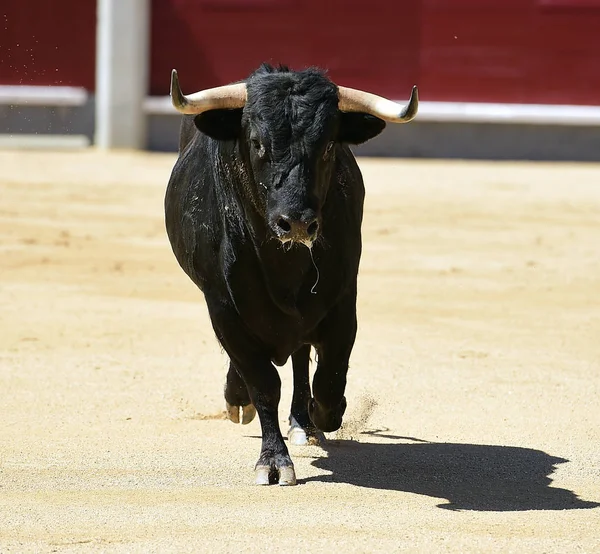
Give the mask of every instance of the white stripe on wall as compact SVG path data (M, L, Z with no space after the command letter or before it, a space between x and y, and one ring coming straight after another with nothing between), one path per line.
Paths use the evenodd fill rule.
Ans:
M600 126L600 106L483 103L469 102L433 102L421 101L419 107L419 111L416 121L431 122L484 123L559 125L590 126ZM0 105L31 106L81 106L87 102L89 94L85 89L76 87L32 86L0 86ZM146 97L144 104L145 114L156 115L177 115L168 96Z

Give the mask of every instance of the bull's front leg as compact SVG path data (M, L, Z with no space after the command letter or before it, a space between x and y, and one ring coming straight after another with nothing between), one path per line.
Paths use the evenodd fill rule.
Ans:
M309 401L308 408L310 418L317 428L325 432L331 432L340 428L346 407L346 400L344 395L350 355L355 341L357 328L356 313L356 292L355 291L343 299L328 315L319 326L319 335L317 348L318 358L318 365L313 380L313 398Z
M223 303L219 297L205 294L214 330L218 339L230 358L230 368L226 390L226 399L230 398L236 402L246 401L240 380L245 384L246 391L259 416L262 432L262 441L261 452L255 468L255 484L265 485L277 482L281 485L296 485L296 480L294 467L280 430L278 418L278 407L280 399L281 383L278 373L268 356L264 354L260 345L247 332L234 307ZM228 397L228 393L235 393L239 396Z
M296 485L296 479L294 467L280 430L278 418L278 407L280 399L281 383L278 372L271 362L267 360L254 359L246 362L239 360L236 364L246 384L248 392L260 419L262 434L262 443L260 456L255 467L255 482L259 485L266 485L276 483L283 485Z

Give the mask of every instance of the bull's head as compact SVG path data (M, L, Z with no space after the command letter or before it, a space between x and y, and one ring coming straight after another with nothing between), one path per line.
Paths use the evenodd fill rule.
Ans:
M201 91L187 96L181 92L176 71L172 71L171 90L172 103L180 113L196 115L195 123L199 130L217 140L237 141L255 201L272 233L283 242L293 241L311 245L318 235L322 210L336 163L337 144L360 144L378 135L385 128L385 122L406 123L415 117L418 107L418 95L416 85L406 107L370 93L335 85L318 70L310 69L300 72L292 72L283 67L277 69L264 65L244 82Z

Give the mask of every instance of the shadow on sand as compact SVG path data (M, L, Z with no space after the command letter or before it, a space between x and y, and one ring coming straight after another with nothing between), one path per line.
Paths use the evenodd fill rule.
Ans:
M599 507L599 503L580 500L572 491L548 486L553 481L549 477L558 465L569 460L548 455L542 451L518 447L465 444L435 443L409 437L386 435L379 431L363 433L383 438L406 441L401 443L364 443L348 440L330 440L323 446L328 455L310 462L316 467L332 474L304 479L299 481L340 482L370 488L409 492L448 500L437 507L453 510L497 511L551 510L582 509Z

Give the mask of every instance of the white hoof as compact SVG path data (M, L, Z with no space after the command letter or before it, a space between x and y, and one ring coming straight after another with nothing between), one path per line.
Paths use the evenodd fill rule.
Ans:
M234 423L238 424L239 422L239 406L233 406L226 402L226 414L228 419Z
M250 405L243 406L242 409L242 416L241 423L244 425L248 424L255 418L256 414L256 410L253 404L248 404Z
M290 466L283 467L279 471L279 486L292 486L297 484L296 479L295 472L294 468Z
M293 445L300 446L304 446L308 444L308 438L306 432L300 427L290 427L288 434L288 441Z
M278 474L278 479L276 479L280 486L292 486L297 484L294 467L292 466L287 466L277 470ZM270 476L271 472L271 466L260 465L255 467L255 484L263 486L271 484Z
M242 413L241 422L244 426L253 420L256 415L256 411L255 407L251 404L242 407L238 406L231 405L226 402L226 412L227 418L231 421L236 424L240 424L240 408Z
M270 466L260 466L255 467L255 485L269 485L270 483L269 474L270 476Z
M321 446L325 441L324 434L318 431L314 434L307 434L305 430L300 426L293 416L290 419L290 427L288 431L288 440L292 445L299 446L304 446L308 445L313 446Z

